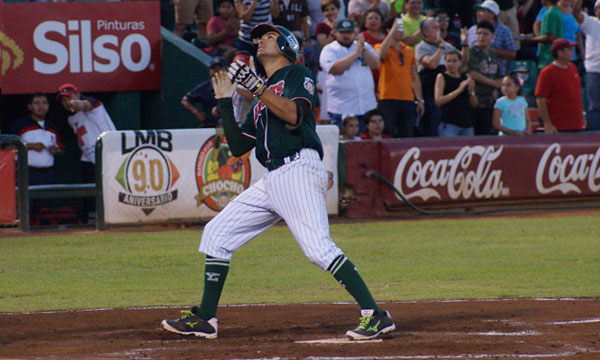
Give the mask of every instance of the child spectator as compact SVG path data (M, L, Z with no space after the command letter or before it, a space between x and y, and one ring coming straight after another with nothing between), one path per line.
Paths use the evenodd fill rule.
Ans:
M529 128L530 120L527 111L527 102L523 96L519 96L520 86L519 79L513 75L507 75L502 80L501 91L504 96L498 99L494 105L492 120L493 127L499 131L499 135L525 135Z
M462 54L456 50L450 50L445 56L446 71L437 75L435 83L435 105L441 108L441 115L438 133L439 137L474 136L474 130L472 116L472 108L477 106L478 101L474 91L475 84L469 75L459 73L462 63Z
M378 140L391 138L391 136L383 133L384 127L384 122L382 114L379 110L374 109L367 112L364 116L364 120L366 124L367 131L366 131L360 135L360 138L364 140L369 140L373 139Z
M342 126L340 134L340 140L361 140L361 138L357 136L359 129L359 119L355 116L348 116L343 119Z
M207 25L207 42L210 46L202 50L213 57L220 56L229 61L235 52L235 42L240 25L235 10L233 0L220 0L218 10L220 15L211 17Z

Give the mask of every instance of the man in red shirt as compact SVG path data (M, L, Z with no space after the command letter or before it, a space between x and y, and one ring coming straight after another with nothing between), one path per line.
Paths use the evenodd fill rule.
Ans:
M535 93L539 112L544 124L545 133L555 133L561 131L579 131L584 130L586 126L583 114L583 106L581 92L581 80L576 66L571 62L572 56L572 47L576 45L563 38L552 41L551 51L554 61L542 69L538 78Z

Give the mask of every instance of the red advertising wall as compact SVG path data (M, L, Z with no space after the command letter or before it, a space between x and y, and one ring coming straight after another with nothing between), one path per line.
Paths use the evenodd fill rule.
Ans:
M81 91L115 91L160 89L161 70L159 1L135 1L131 2L18 2L4 4L4 35L1 39L3 49L8 55L8 63L3 64L2 93L7 94L29 93L33 91L55 92L62 83L75 83Z
M0 150L0 184L2 184L2 191L0 191L0 224L12 224L16 219L16 205L15 182L15 155L13 151L4 150Z
M398 190L413 203L428 205L527 199L531 198L542 199L591 196L600 196L600 133L584 134L566 134L512 137L484 137L370 142L379 149L379 168L347 165L347 183L376 188L379 205L397 206L405 204L393 190L374 179L365 184L365 172L367 168L377 171L391 181ZM365 144L348 143L346 147L347 163L360 161ZM365 209L358 208L348 210L364 213ZM371 165L377 164L371 159ZM360 199L360 189L357 194Z

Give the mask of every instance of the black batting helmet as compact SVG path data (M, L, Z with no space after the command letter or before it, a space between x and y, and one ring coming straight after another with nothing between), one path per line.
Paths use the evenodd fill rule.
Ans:
M251 31L251 41L254 43L265 34L272 31L280 34L277 39L278 47L281 53L293 63L298 59L300 48L298 41L291 31L284 27L279 25L274 25L263 23L255 26Z

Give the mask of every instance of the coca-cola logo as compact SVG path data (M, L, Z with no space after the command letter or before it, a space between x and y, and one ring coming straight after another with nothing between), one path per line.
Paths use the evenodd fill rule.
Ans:
M408 199L420 197L424 202L431 198L442 199L439 189L445 187L450 199L468 199L474 197L478 199L496 198L509 195L511 189L503 187L502 170L492 168L492 163L501 155L503 147L494 148L494 146L463 146L453 158L436 160L421 160L421 150L416 147L410 148L403 156L396 169L394 180L394 186Z
M561 154L561 147L559 143L554 143L546 149L539 162L536 173L536 187L540 194L547 194L552 192L559 191L565 194L571 192L580 193L582 192L576 182L585 182L587 179L587 185L592 192L598 192L600 188L600 147L593 153L586 153L578 155L568 154L563 157Z

